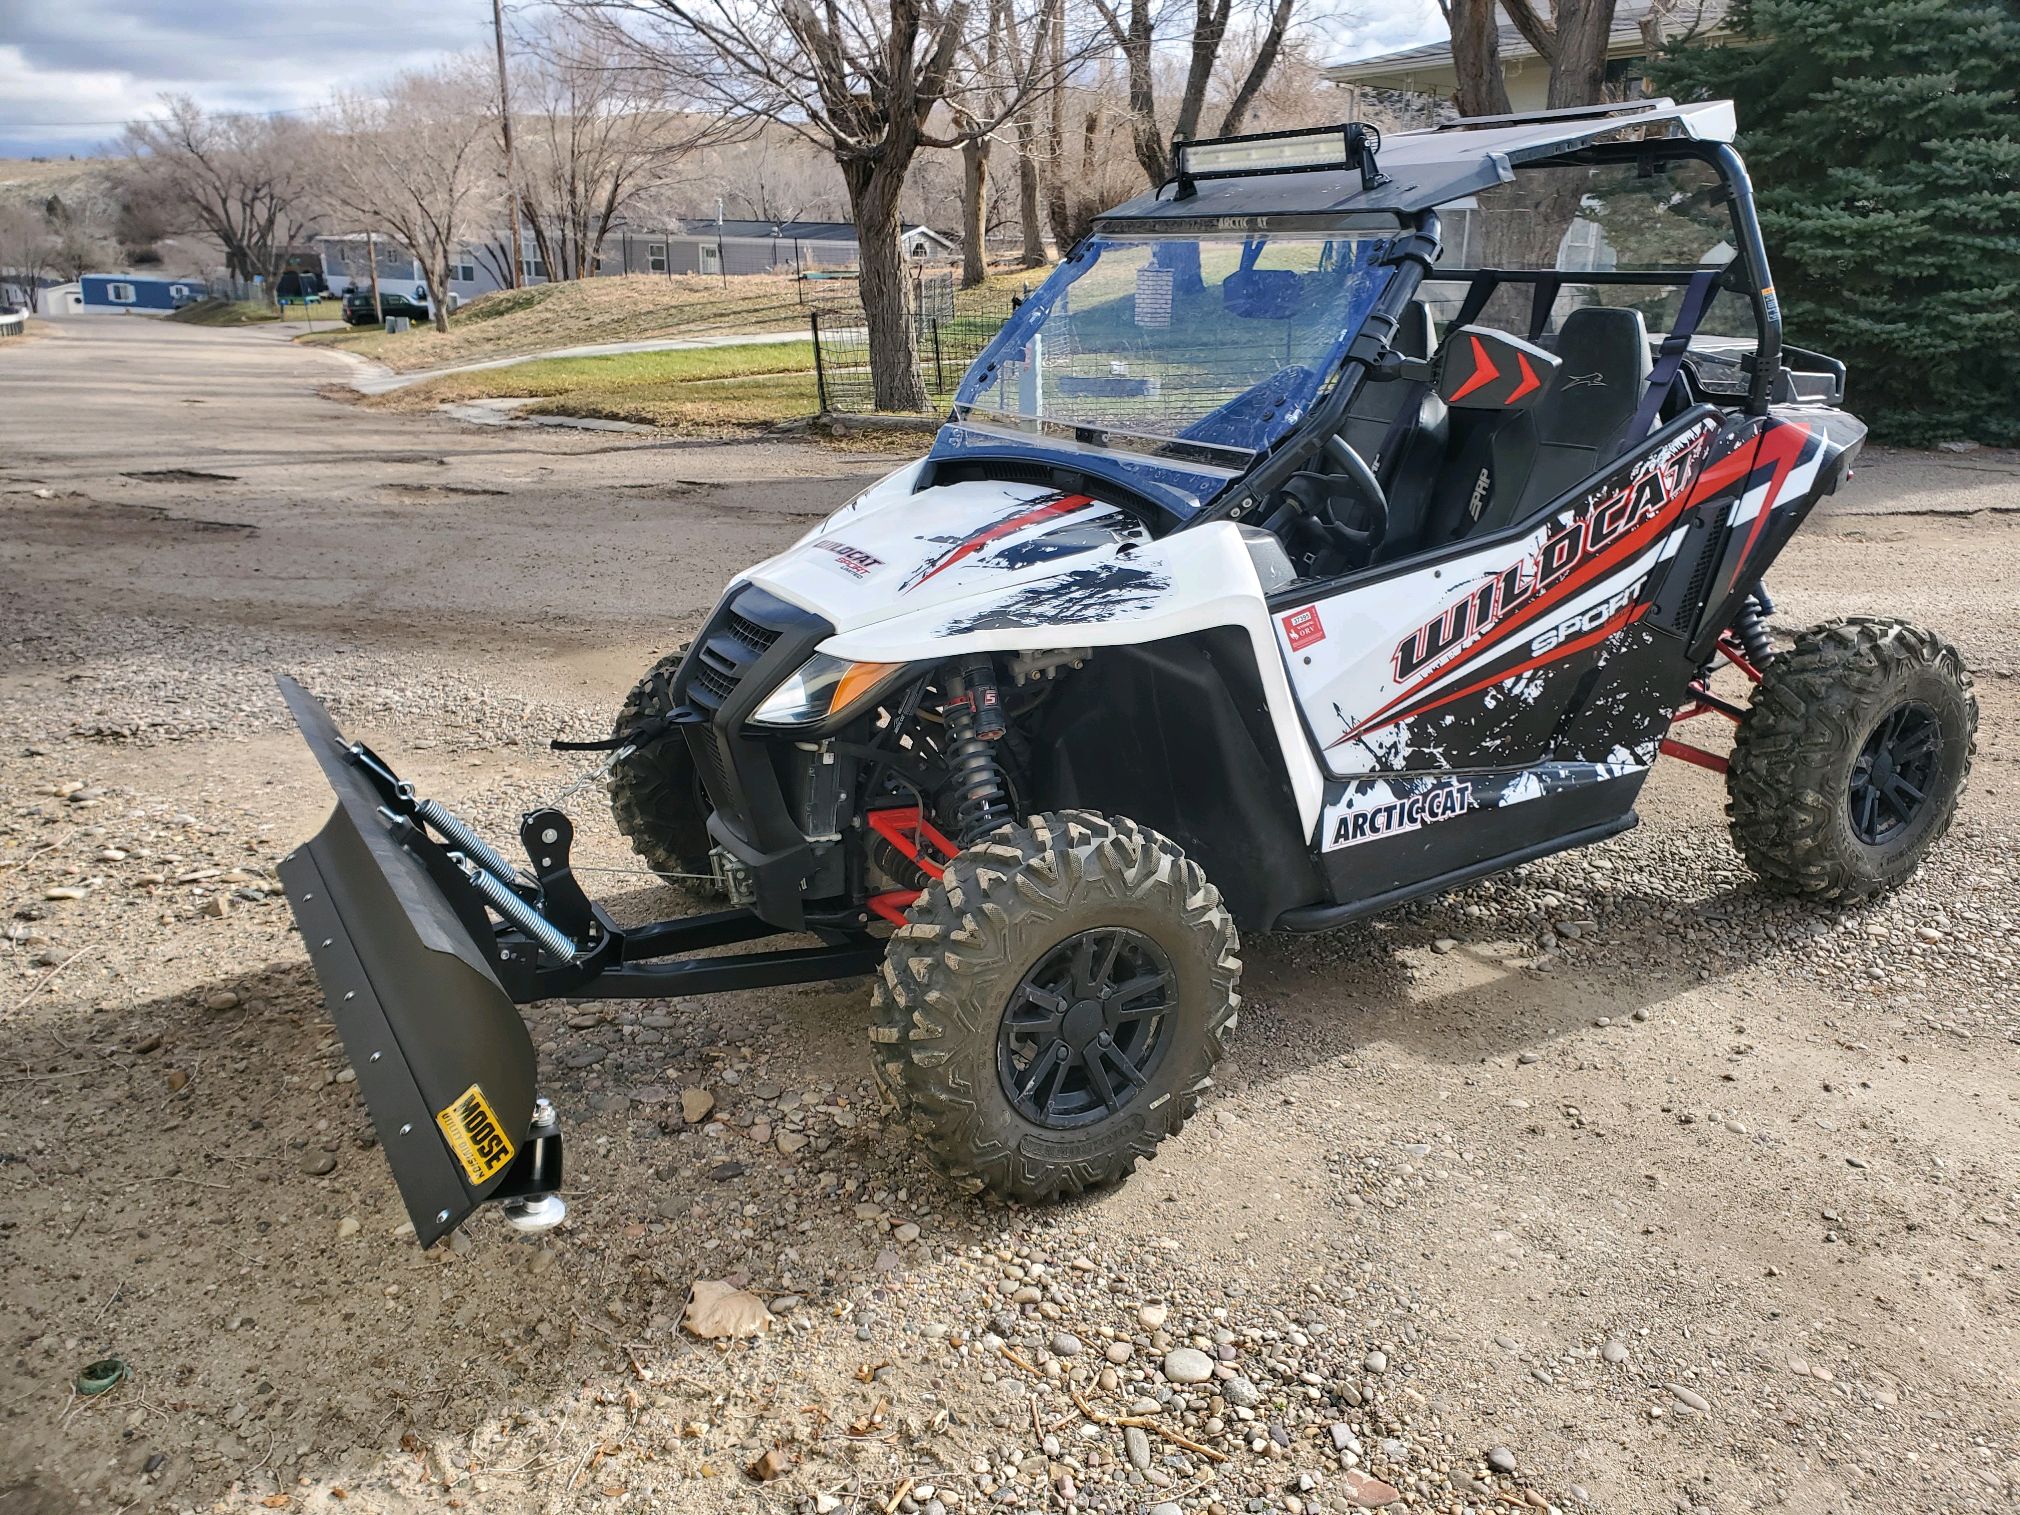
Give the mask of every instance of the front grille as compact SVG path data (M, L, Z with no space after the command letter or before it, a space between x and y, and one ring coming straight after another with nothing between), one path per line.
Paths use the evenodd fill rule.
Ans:
M697 662L690 688L690 696L696 703L713 710L734 691L739 681L740 670L733 668L718 668L709 658L705 648Z
M686 674L685 699L713 716L737 689L747 671L777 643L781 633L725 605L704 631Z
M733 638L749 650L753 656L762 655L778 640L780 632L760 625L732 610L727 614L724 630Z
M808 657L833 627L818 617L751 584L738 587L711 614L674 681L674 698L703 719L687 727L686 739L721 830L761 853L772 854L803 845L806 840L780 789L772 743L752 739L743 726L761 697Z
M697 731L690 743L690 750L697 760L704 788L712 803L720 809L734 800L736 792L731 782L722 747L722 739L715 731Z

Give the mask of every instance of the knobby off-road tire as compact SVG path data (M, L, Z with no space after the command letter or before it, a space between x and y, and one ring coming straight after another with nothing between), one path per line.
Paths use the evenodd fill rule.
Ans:
M959 1188L1020 1201L1044 1201L1120 1181L1193 1114L1234 1031L1239 1007L1239 942L1232 919L1203 871L1166 837L1126 819L1070 809L1002 827L961 852L921 895L890 942L875 994L871 1036L880 1080L938 1170ZM1069 1036L1088 1049L1076 1073L1059 1070L1056 1095L1037 1088L1020 1111L1014 1090L1053 1041L1063 1050ZM1129 1082L1118 1059L1134 1057L1141 1083ZM1141 987L1162 973L1166 992Z
M1898 886L1951 824L1973 758L1978 711L1970 677L1955 647L1927 631L1890 619L1852 618L1829 622L1798 634L1793 648L1770 661L1738 730L1728 772L1728 817L1736 847L1763 881L1778 892L1832 901L1857 901ZM1921 781L1895 795L1922 794L1908 817L1874 795L1874 780L1895 771ZM1895 756L1914 755L1896 769Z
M675 731L643 744L612 767L609 783L612 812L618 829L630 842L635 853L657 872L708 875L712 844L705 826L710 807L684 737ZM660 660L629 694L613 724L613 735L623 734L643 720L666 713L662 693L686 653L684 647ZM681 880L691 889L706 891L713 887L702 879Z

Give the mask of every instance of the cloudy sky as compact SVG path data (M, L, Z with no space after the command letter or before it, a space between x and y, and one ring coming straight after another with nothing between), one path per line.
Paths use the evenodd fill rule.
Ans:
M361 89L386 74L489 43L490 0L333 0L329 3L276 4L273 0L0 0L0 157L87 155L118 135L120 122L150 111L162 93L188 94L210 108L253 111L297 110L320 102L334 85ZM1348 0L1361 21L1324 24L1324 52L1328 58L1363 56L1427 40L1441 31L1435 0Z

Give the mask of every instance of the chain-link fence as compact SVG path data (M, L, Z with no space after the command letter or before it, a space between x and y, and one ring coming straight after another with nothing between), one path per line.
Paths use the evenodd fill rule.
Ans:
M907 296L921 379L932 410L947 407L968 367L1004 324L1022 296L999 290L955 291L951 274L914 280ZM876 409L871 372L867 318L859 305L810 311L820 405L823 412L868 413Z

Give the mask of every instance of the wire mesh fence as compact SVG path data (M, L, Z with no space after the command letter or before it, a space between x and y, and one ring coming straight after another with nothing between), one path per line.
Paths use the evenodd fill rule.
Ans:
M965 371L1005 323L1021 297L1001 290L955 291L951 275L916 280L908 294L908 315L912 328L921 380L931 409L943 409L950 403ZM824 412L869 413L877 408L872 380L867 317L860 306L832 306L810 312L820 405Z

